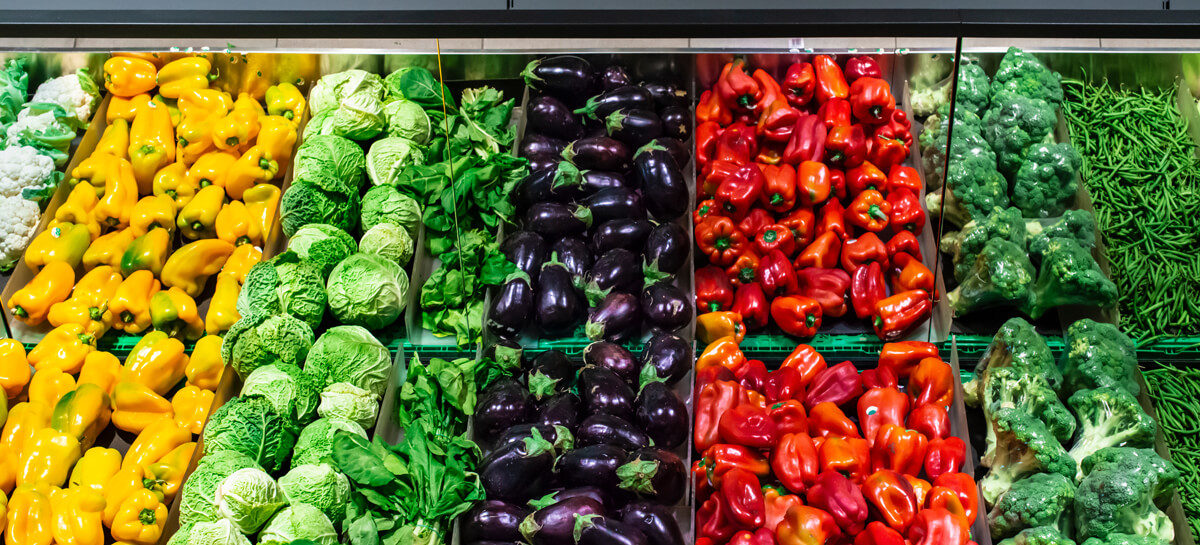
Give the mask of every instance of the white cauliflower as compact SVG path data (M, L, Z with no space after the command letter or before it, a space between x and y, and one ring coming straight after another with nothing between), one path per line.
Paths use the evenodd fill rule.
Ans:
M0 197L0 217L7 218L4 222L0 222L0 271L11 270L20 258L24 250L31 240L39 222L40 209L37 203L18 197Z
M98 87L88 74L86 68L75 73L52 79L40 85L29 103L47 103L59 105L67 112L71 114L70 122L78 129L86 127L99 101ZM22 111L18 117L28 116L27 111Z
M30 146L15 146L0 151L0 197L20 197L25 188L41 189L51 180L54 169L54 161L49 157L39 154L37 149Z

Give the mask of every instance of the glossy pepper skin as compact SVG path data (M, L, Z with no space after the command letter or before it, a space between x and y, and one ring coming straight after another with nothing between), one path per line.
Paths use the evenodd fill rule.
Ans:
M892 189L904 187L916 195L920 195L923 189L923 184L920 174L915 168L901 165L894 165L888 171L888 187Z
M846 80L842 69L830 55L816 55L812 61L816 78L815 96L819 103L824 103L833 98L839 98L846 99L849 95L850 87Z
M192 340L199 339L204 333L204 324L198 314L197 306L193 298L177 287L166 290L162 290L152 296L150 302L150 312L152 324L157 331L165 332L170 336Z
M821 117L815 114L804 114L799 116L782 154L782 161L788 164L797 165L805 161L821 162L824 157L827 129Z
M844 316L848 311L845 298L851 285L851 277L844 271L839 269L805 268L797 272L799 290L800 294L818 301L822 309L823 316L832 317Z
M185 57L168 63L159 70L156 79L160 94L166 98L177 99L187 90L198 89L206 89L211 81L216 80L217 74L210 74L212 66L210 61L203 57Z
M760 198L760 204L775 212L783 213L793 209L796 202L796 170L788 164L764 165L762 169L765 181L764 188Z
M110 308L114 316L113 327L131 334L138 334L148 329L150 325L149 301L161 288L159 281L154 277L154 273L149 270L140 270L131 273L128 277L123 280L111 299Z
M131 351L127 358L120 378L120 382L133 382L145 385L160 395L164 395L183 379L188 360L183 343L176 339L170 338L163 331L156 331L145 335Z
M720 438L719 424L723 415L745 399L745 394L738 383L730 381L716 381L705 386L699 394L696 412L695 423L694 444L697 450L702 452L717 444Z
M904 426L906 418L909 412L910 404L908 397L894 387L870 388L858 399L857 406L858 420L864 437L874 446L878 432L886 425Z
M157 70L154 64L146 60L129 57L111 57L103 64L104 83L107 90L115 96L124 97L131 97L152 90L156 85L156 76Z
M200 295L209 277L219 272L221 268L235 249L234 244L218 239L207 239L192 242L175 251L167 260L162 269L161 276L163 285L169 288L179 288L193 298Z
M224 368L224 363L220 356L221 336L208 335L197 341L185 369L185 375L187 379L186 386L193 386L210 391L215 391L220 381Z
M242 199L245 191L258 184L268 182L276 177L280 171L279 156L262 145L257 145L250 148L231 165L226 176L225 183L226 194L233 199Z
M201 189L214 185L224 188L231 168L237 161L240 155L226 152L211 152L199 157L188 169L188 179L192 185Z
M129 154L130 162L137 185L139 194L148 195L152 193L152 185L154 176L159 170L175 161L176 144L173 125L168 108L164 105L151 101L146 107L140 108L131 125Z
M303 95L295 85L287 82L283 82L268 88L265 95L266 109L271 116L279 116L297 123L302 115L306 104Z
M932 440L948 438L951 432L951 425L947 410L943 407L933 404L927 404L916 407L909 415L905 424L909 429L917 430Z
M150 490L140 490L132 493L123 500L112 522L111 533L113 538L135 545L155 545L161 536L168 514L167 507L162 503L162 499L157 497Z
M779 545L822 545L836 542L841 535L840 530L831 515L817 508L805 505L790 507L776 528L776 540Z
M8 398L16 398L28 383L31 377L26 352L23 345L18 341L10 338L0 339L0 386Z
M868 509L866 501L858 486L845 476L833 471L825 471L818 475L807 495L809 505L823 510L831 515L838 526L845 534L853 536L864 530L868 516Z
M828 233L833 233L841 241L846 240L848 234L853 234L847 229L845 215L845 210L840 201L836 199L830 199L820 208L818 217L816 234L818 236Z
M119 450L101 447L94 447L87 450L73 469L69 479L69 484L72 489L84 489L103 494L105 483L120 470L121 456Z
M908 334L926 321L931 314L932 306L928 293L921 290L912 290L893 295L877 303L872 319L876 334L881 340L892 341L901 338Z
M793 210L785 216L778 220L778 224L786 228L791 232L793 240L797 249L803 248L811 244L816 235L815 231L816 217L811 208L805 207L801 207Z
M877 388L899 388L899 381L892 370L888 368L877 367L873 369L864 370L860 375L863 381L864 387L868 389Z
M263 241L270 241L273 227L275 213L280 199L280 188L270 183L262 183L247 189L243 194L243 200L250 215L259 222Z
M874 58L864 55L849 58L846 62L845 76L848 81L853 82L865 77L874 78L882 78L882 70Z
M30 484L43 484L55 487L61 487L65 484L71 469L81 456L82 452L80 441L70 434L49 427L35 431L22 447L20 470L17 475L17 485Z
M3 441L0 441L0 447L6 446L11 449L12 462L4 476L5 485L15 482L21 459L20 455L24 450L26 443L30 442L33 435L37 431L48 427L51 413L51 408L47 403L39 401L30 401L16 404L10 411L3 429Z
M851 362L846 361L825 369L814 376L808 387L805 398L805 405L811 411L816 406L823 403L830 402L836 405L844 405L863 393L862 382L856 367Z
M17 486L8 502L4 536L6 545L51 545L54 541L52 533L53 525L53 515L52 504L45 486L31 485Z
M729 443L756 448L768 448L774 445L777 435L775 424L767 410L749 403L742 403L735 406L721 415L718 426L719 435L722 441Z
M756 528L762 526L765 522L765 503L762 492L762 488L757 475L744 469L734 468L726 472L721 481L719 492L728 506L729 516L732 521L744 527Z
M718 138L716 143L714 159L713 163L724 162L740 167L751 163L757 152L757 144L753 127L739 121L725 127Z
M241 317L236 308L236 302L240 293L241 285L234 275L220 274L217 279L212 298L210 302L208 311L205 317L205 332L210 335L219 335L229 330Z
M758 201L762 193L765 181L761 168L756 163L750 163L740 168L722 182L717 188L714 198L719 208L735 219L743 218Z
M893 292L901 292L915 290L922 290L932 294L935 290L935 278L932 272L920 261L905 253L900 253L893 264L892 277Z
M695 128L696 146L695 156L697 168L702 171L707 164L712 158L715 152L717 139L722 130L720 125L714 121L704 121L698 123Z
M744 71L744 65L740 60L726 64L714 88L721 101L731 109L744 112L752 110L761 97L762 93L759 83Z
M54 505L54 522L52 533L57 544L66 545L103 545L105 541L104 528L102 524L102 516L106 500L101 494L91 490L55 489L51 491L51 500Z
M728 505L721 494L713 494L701 505L696 514L696 523L701 540L708 539L714 543L725 543L737 532L737 527L730 517Z
M86 332L81 324L68 323L55 328L45 335L34 348L29 351L28 362L38 371L51 367L63 370L72 373L77 373L87 355L95 350L95 336Z
M838 167L851 168L859 166L867 159L866 138L861 125L840 125L831 128L827 135L825 145L825 154L826 160L830 165Z
M51 419L51 428L69 435L79 442L82 451L91 448L99 434L109 425L111 414L111 404L109 394L100 386L88 383L78 385L75 390L64 395L55 406Z
M214 185L203 188L180 210L176 220L177 226L186 238L193 240L216 237L216 219L225 202L225 191L223 187Z
M735 225L732 219L724 216L710 215L695 227L696 242L699 249L707 255L710 262L717 265L726 266L732 264L747 246L746 236Z
M926 221L925 213L922 208L922 204L915 194L906 188L900 187L890 192L887 199L890 206L889 223L894 229L900 229L912 232L919 235L922 231Z
M758 271L758 283L768 297L777 297L798 292L798 286L796 272L786 254L778 249L773 249L762 257Z
M857 272L859 268L870 263L878 263L882 269L886 269L888 262L886 246L875 233L867 232L857 238L846 241L841 256L841 265L843 269L851 273Z
M120 260L120 269L123 275L129 276L138 271L148 271L156 276L160 275L168 258L172 237L170 231L163 229L154 229L135 239L128 245Z
M868 161L864 161L863 163L846 171L847 183L847 189L850 195L856 195L868 189L873 189L885 194L889 191L886 174L875 165Z
M87 384L95 385L111 396L112 391L121 372L121 362L109 352L96 351L88 355L79 374L77 388Z
M48 264L54 262L62 262L74 269L78 267L91 241L90 229L86 225L63 223L57 223L52 225L33 239L26 248L24 258L26 265L35 271L40 271Z
M954 514L943 508L930 508L917 513L907 534L910 542L914 545L966 545L970 540L970 527L962 516Z
M47 264L22 288L14 293L7 304L14 317L23 322L32 325L39 325L46 320L52 306L68 298L75 283L74 269L66 262L54 261Z
M796 268L804 268L809 267L831 269L837 266L841 250L841 239L833 232L826 232L818 235L797 257L794 264Z
M854 545L908 545L903 536L897 531L892 529L882 522L878 521L872 521L866 527L864 531L856 536L854 541Z
M872 470L890 469L904 475L916 475L920 473L928 447L928 439L919 432L912 430L906 430L903 425L891 424L885 424L879 430L871 452L871 460Z
M696 308L702 311L715 312L731 309L734 301L733 287L724 271L715 266L710 265L696 270L695 274L696 292Z
M102 265L119 268L122 257L137 237L132 228L127 227L123 229L116 230L96 238L88 248L83 257L83 265L86 270Z
M727 125L732 122L732 112L722 101L719 94L710 90L706 90L700 95L696 110L696 115L697 121L701 123L712 122L722 125Z
M754 247L748 247L742 254L738 256L734 262L725 269L725 273L732 286L737 287L754 283L757 277L757 272L761 263L761 256Z
M787 511L792 507L805 504L799 495L789 493L786 489L778 485L763 485L763 492L766 509L766 521L762 528L771 532L770 543L774 543L774 533L779 523L785 516Z
M867 137L867 159L881 169L890 169L903 162L909 157L910 147L897 137L889 136L894 133L890 125L880 125L872 134Z
M867 318L873 315L875 304L887 297L887 287L881 266L878 262L871 262L860 267L854 272L850 290L852 305L858 318Z
M146 472L155 480L161 484L164 495L164 503L170 503L180 488L190 460L196 446L196 442L189 442L178 446L158 461L146 467Z
M789 66L782 84L785 99L794 107L798 108L806 106L813 98L816 92L817 78L812 64L807 62L797 62Z
M285 118L278 116L266 116L261 119L261 129L256 141L255 145L262 148L265 152L264 156L270 157L277 162L278 167L274 177L279 178L284 174L290 165L293 152L298 137L295 123Z
M751 243L750 248L757 249L753 244L763 228L774 223L774 218L769 212L761 208L755 207L738 222L737 227L742 233L746 235L747 241Z
M712 367L724 367L732 373L739 373L742 367L746 365L746 360L738 345L737 339L733 337L726 337L713 342L706 346L698 358L696 364L696 369L698 373Z
M152 183L152 190L155 196L164 196L170 198L175 206L175 212L181 209L192 199L199 188L191 183L187 175L187 168L184 163L176 162L164 167L157 172ZM172 228L176 227L173 223Z
M171 416L173 410L169 401L157 394L144 384L131 382L119 382L113 387L112 400L113 411L111 419L112 424L119 429L132 433L139 433L155 422Z
M944 487L953 490L958 494L962 505L966 512L967 525L974 524L978 512L979 502L978 489L973 478L967 474L959 472L944 474L936 478L932 483L934 487Z
M147 196L139 200L135 206L130 219L130 228L135 236L140 236L153 229L162 228L173 232L176 226L175 218L176 210L174 201L168 196Z
M954 396L954 374L950 365L938 358L931 357L921 360L911 374L909 378L907 391L912 399L914 408L927 404L945 408L952 404Z
M828 367L823 357L812 346L804 344L798 344L794 350L783 360L780 367L793 368L800 372L802 387L807 387L818 373Z
M224 206L218 214L216 218L215 226L218 239L235 246L246 244L262 245L261 227L257 221L251 217L245 205L240 201L231 201Z
M787 257L794 255L796 251L796 244L790 229L778 224L771 224L763 227L759 232L755 240L756 249L763 255L767 255L776 250L780 251Z
M148 426L140 432L123 459L121 465L122 469L139 468L158 462L176 448L191 441L191 434L187 427L180 426L173 418L161 418Z
M870 232L879 232L888 227L892 206L879 191L867 189L863 191L856 196L847 209L847 221L852 225Z
M100 235L101 227L94 217L92 213L99 199L94 186L87 182L79 180L69 194L66 200L55 213L54 218L56 222L87 225L93 240Z
M836 127L849 127L852 123L852 117L851 106L848 100L841 98L834 98L822 104L818 109L816 114L821 120L827 131L831 131Z
M915 492L909 482L900 474L895 471L884 469L873 473L863 482L862 491L864 495L881 516L886 524L893 529L903 533L907 531L921 507L917 502Z
M890 260L894 263L899 263L899 255L906 254L912 257L918 261L922 261L922 255L917 237L912 232L906 231L899 231L893 235L891 239L886 243L887 252Z
M129 121L122 119L114 119L105 129L93 153L107 154L116 157L128 159L128 147L130 126Z
M860 437L858 429L854 424L837 405L831 402L824 402L815 405L809 411L809 417L810 435L814 437L829 437L833 436L846 437ZM869 460L864 460L865 464L869 465ZM865 458L869 458L869 454Z
M919 363L926 358L940 358L937 345L927 342L917 341L886 342L881 349L879 359L879 367L890 367L898 378L907 379Z
M756 128L756 134L759 138L776 142L787 142L800 112L789 104L779 83L764 70L757 69L752 76L759 84L762 94L755 108L756 112L759 116Z
M850 85L849 98L855 118L865 124L873 126L885 124L890 121L896 106L895 98L887 81L879 77L860 77Z
M113 324L114 316L109 306L111 300L122 281L121 275L111 266L101 266L93 269L79 279L72 293L72 297L51 307L48 319L52 326L56 327L67 324L78 324L83 326L84 332L98 338L104 335Z
M726 473L734 469L738 469L749 472L758 477L768 477L772 469L767 460L755 449L739 445L719 443L712 446L704 451L701 466L705 471L707 481L714 487L720 487Z
M807 433L788 433L781 436L777 444L771 452L771 469L784 487L795 493L803 493L814 483L819 470L818 450L813 440Z
M740 315L746 328L752 331L765 327L769 322L769 303L764 292L759 284L752 282L738 286L735 293L732 311Z
M746 331L742 315L732 311L719 311L700 314L696 319L696 333L697 339L706 344L725 337L733 337L738 343L744 338Z
M957 437L930 439L923 466L926 475L934 481L943 475L956 473L960 472L965 463L966 451L965 441Z
M797 191L801 204L805 206L812 206L820 204L829 199L831 191L831 184L830 171L824 164L814 161L803 161L797 168Z
M49 426L49 420L53 409L64 396L76 389L76 383L72 375L57 367L47 367L35 373L30 382L28 396L30 402L47 408L45 428Z
M821 308L818 302L810 298L802 296L785 296L775 298L771 303L771 316L773 321L787 334L799 337L814 337L821 325L822 313Z

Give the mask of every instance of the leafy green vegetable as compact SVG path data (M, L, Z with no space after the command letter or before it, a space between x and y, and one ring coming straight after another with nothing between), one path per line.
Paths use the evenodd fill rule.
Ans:
M315 416L318 399L318 387L313 378L294 366L288 365L268 365L254 370L247 378L242 388L241 396L260 395L268 400L275 412L301 424L309 421Z
M425 160L425 154L416 143L406 138L395 136L377 140L373 142L366 156L367 164L367 174L372 183L377 186L394 183L401 170L409 166L423 164Z
M419 104L405 99L393 99L385 102L383 111L387 122L387 136L406 138L421 146L429 142L432 130L432 125L428 115Z
M222 519L215 522L199 522L186 531L182 526L177 534L181 533L186 537L180 542L189 545L247 545L251 543L229 519Z
M259 367L278 364L298 366L303 362L314 341L312 329L303 321L286 314L270 316L262 313L245 315L232 326L223 339L221 351L223 361L232 366L240 377L245 377Z
M395 71L387 76L383 81L386 96L390 99L404 99L415 103L425 109L435 109L440 111L444 104L448 111L454 112L457 108L449 90L444 84L439 83L437 79L428 69L417 67L406 67Z
M402 266L406 266L412 260L415 248L415 244L409 232L400 225L388 222L384 222L376 225L365 232L358 243L358 252L377 255L396 262Z
M359 70L350 70L324 76L315 85L310 96L310 106L315 115L332 111L327 122L332 134L341 136L354 140L369 140L381 132L385 126L382 101L382 82L378 75Z
M342 182L349 187L357 189L362 186L366 172L366 158L362 149L357 143L345 138L330 134L331 135L306 136L305 141L297 149L294 162L296 179L311 178L322 175L327 175Z
M363 427L354 422L338 418L320 418L307 426L302 430L296 443L291 463L292 467L309 464L317 464L327 460L332 453L334 435L340 430L367 439L367 434Z
M381 397L385 392L393 360L389 350L366 329L359 326L346 325L328 328L310 349L304 372L315 377L321 388L340 382L347 382Z
M319 327L323 317L327 299L324 288L325 277L322 273L322 264L302 259L297 252L287 251L269 260L255 264L248 273L238 298L236 308L241 316L249 316L253 314L285 314L304 321L311 330Z
M420 300L422 311L422 325L436 336L447 336L454 335L459 346L466 346L477 342L481 335L485 286L501 284L516 268L499 249L499 243L488 233L482 230L461 233L461 248L452 248L441 255L441 264L423 285Z
M283 467L291 452L295 438L284 418L275 413L269 401L261 396L242 396L233 399L213 412L202 434L205 456L224 451L233 451L246 455L265 470L275 471Z
M216 522L222 519L216 504L215 494L218 485L229 475L240 469L260 467L254 459L236 450L225 450L214 452L206 448L206 454L199 460L197 469L188 478L182 487L179 516L181 525L204 522Z
M354 231L358 222L360 198L357 188L350 186L326 173L313 173L307 177L295 179L281 197L280 212L280 224L285 234L290 237L302 227L311 224L328 224L348 232Z
M320 545L336 545L338 541L338 535L331 521L317 507L304 503L297 503L285 508L277 513L268 523L260 535L258 541L258 545L288 545L300 539L305 539Z
M253 468L245 468L232 473L219 484L216 490L216 504L222 516L231 521L245 534L252 534L258 531L276 512L287 504L287 500L273 478L261 469Z
M393 223L403 227L410 233L416 233L421 219L421 210L418 202L410 196L401 193L395 186L388 184L374 187L367 191L363 197L362 203L361 224L363 229L367 230L384 223Z
M317 508L333 523L338 523L343 519L350 494L350 486L347 477L326 463L307 465L294 465L292 469L278 481L290 504L295 505L299 503L307 504Z
M355 254L341 262L330 274L327 286L329 308L337 319L346 324L359 325L376 330L386 327L394 322L401 314L406 305L410 279L401 267L395 262L370 254Z
M379 410L379 397L368 390L363 389L346 382L341 382L330 385L321 392L319 405L317 411L322 418L338 418L352 421L365 428L373 427Z
M352 236L340 229L331 225L323 224L311 224L300 228L288 241L288 249L297 253L301 259L311 262L320 269L323 281L336 265L346 258L356 252L357 244Z

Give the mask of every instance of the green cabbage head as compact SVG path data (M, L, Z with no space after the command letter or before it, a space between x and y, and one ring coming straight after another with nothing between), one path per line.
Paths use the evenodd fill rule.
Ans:
M415 244L408 231L403 227L397 224L389 222L383 222L372 227L364 233L358 243L358 252L377 255L396 262L403 267L409 264L412 259L415 248Z
M224 451L234 451L248 456L260 467L268 471L276 471L283 468L291 452L296 437L289 427L294 423L275 412L267 398L254 395L234 398L213 412L202 433L205 457Z
M372 144L366 156L368 177L374 185L390 185L395 183L399 176L401 170L409 166L424 164L425 158L424 153L418 145L412 141L402 137L390 137L377 140Z
M217 487L224 478L236 471L245 468L259 468L257 461L241 452L230 450L206 453L200 460L197 468L188 478L182 486L179 517L181 525L203 522L215 522L222 519L216 505L215 494Z
M353 421L366 428L373 426L379 411L379 397L367 390L359 388L349 383L336 383L326 388L322 393L318 413L322 418L340 418Z
M415 199L403 194L394 185L388 184L374 187L367 191L362 200L361 224L364 232L381 223L395 223L405 228L410 234L416 233L422 218L420 206Z
M340 382L346 382L381 397L385 392L393 361L390 351L366 329L360 326L345 325L330 328L321 335L311 349L305 367L305 373L313 377L321 388Z
M314 87L310 96L310 106L315 115L332 110L331 118L326 121L332 134L355 140L369 140L384 130L386 121L383 115L382 95L383 91L381 77L361 70L351 70L322 77Z
M291 467L309 464L317 464L331 456L333 438L337 431L345 431L367 439L367 434L364 428L355 422L339 418L320 418L307 426L302 430L296 443L295 450L291 463Z
M288 249L294 251L303 259L314 264L321 270L322 280L326 279L334 267L344 259L356 251L356 243L353 237L339 228L326 224L309 224L299 229L288 241Z
M241 531L229 519L222 519L215 522L200 522L195 524L188 533L185 543L189 545L247 545L251 543Z
M432 128L430 120L423 108L414 102L403 99L391 99L384 104L384 115L387 120L387 136L407 138L420 146L428 143Z
M244 534L254 534L280 509L287 505L287 501L275 480L268 474L260 469L248 468L239 470L224 479L218 486L216 492L216 502L221 515L229 520Z
M307 540L320 545L337 545L338 535L331 522L320 510L313 506L304 503L300 503L285 508L273 517L259 536L258 545L287 545L302 540Z
M336 524L344 518L351 491L348 478L326 463L295 466L285 475L279 479L278 483L291 505L307 504L317 508L332 522Z
M302 371L297 367L289 365L270 365L255 369L247 378L243 386L241 395L260 395L266 398L276 412L301 423L309 421L315 417L317 405L319 401L319 388L312 377Z
M297 179L326 175L339 180L347 186L356 189L362 186L366 172L366 156L361 146L355 142L337 135L323 134L306 138L296 151L294 162L295 170L294 174ZM312 127L312 120L308 126Z
M360 325L372 330L383 329L397 320L406 306L409 287L409 277L397 263L379 256L359 253L349 257L336 266L330 275L326 288L330 310L338 320L345 324Z

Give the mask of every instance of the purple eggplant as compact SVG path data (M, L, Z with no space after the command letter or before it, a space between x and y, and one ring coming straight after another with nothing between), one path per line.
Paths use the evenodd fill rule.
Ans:
M579 426L576 438L579 446L586 446L596 444L610 444L629 450L650 446L652 443L649 435L625 419L607 414L597 414L588 417ZM685 425L682 431L686 434L687 429Z
M577 396L570 392L563 392L553 396L539 406L536 412L535 423L562 426L572 431L576 430L580 419L579 408L580 402Z
M574 381L576 367L565 354L557 350L547 350L532 360L531 365L527 378L527 383L531 394L535 400L540 401L570 388Z
M573 537L575 522L575 515L602 515L605 511L603 503L589 497L579 496L565 499L540 509L527 516L520 524L520 531L526 541L533 545L574 545Z
M497 500L486 500L478 503L463 515L460 528L461 532L461 541L468 542L483 540L520 541L524 538L519 529L520 524L533 510L523 505L516 505Z
M616 373L627 384L632 385L636 383L639 365L634 355L626 348L616 343L604 341L591 342L584 348L582 356L584 365L592 365L609 369Z
M610 499L606 497L604 490L593 486L586 486L582 487L566 488L552 491L541 498L530 500L527 504L536 510L541 509L568 499L580 497L594 500L602 505L606 505L610 503Z
M574 168L578 176L566 174L557 177L551 189L551 196L554 200L562 202L578 201L603 190L615 188L627 188L625 178L619 174L602 171L580 171L569 162L565 161L558 164L560 169Z
M686 181L679 167L666 149L654 142L640 149L635 157L635 176L644 195L648 210L653 217L662 222L669 222L683 215L689 208L690 192Z
M591 365L587 365L579 373L579 388L585 414L611 414L628 420L634 417L635 394L628 384L615 372L607 368Z
M502 339L487 347L484 351L483 357L496 362L503 369L517 370L525 368L523 349L516 341Z
M648 502L638 502L627 505L619 511L619 516L623 522L643 532L647 537L650 545L685 545L684 537L672 511L669 507Z
M516 502L524 502L533 497L544 488L553 469L555 461L555 450L551 442L540 436L540 432L533 431L531 436L522 441L510 443L496 449L480 462L480 478L488 498Z
M559 168L558 164L553 168L547 168L531 171L525 176L517 186L513 198L513 203L518 211L525 211L535 204L553 200L551 193L555 176Z
M637 422L649 437L654 440L654 445L667 449L673 449L682 444L687 438L689 418L686 405L670 387L661 382L651 382L646 384L638 395L636 403Z
M527 130L545 135L570 141L581 137L583 133L583 127L569 107L553 96L543 95L530 99L527 110L526 124Z
M641 295L641 307L642 313L648 323L664 331L675 331L691 323L693 316L693 302L684 292L669 281L660 281L649 285L644 288Z
M601 516L575 515L575 533L580 536L575 545L651 545L648 537L641 531L617 519Z
M609 494L619 493L617 471L626 461L627 453L624 449L613 445L599 444L574 449L560 456L557 462L558 480L567 487L595 486Z
M664 135L664 123L653 110L643 109L620 109L608 115L604 120L608 135L632 147L636 148Z
M594 223L598 224L615 219L646 219L646 207L640 194L633 189L621 187L601 190L587 197L581 204L585 206L591 211Z
M596 96L589 98L584 106L578 109L574 113L586 116L594 120L603 120L615 111L623 109L646 109L653 110L654 106L653 98L648 90L638 86L628 85L606 91Z
M551 260L545 264L539 277L540 282L535 298L534 313L535 321L544 333L551 336L557 336L572 333L584 316L584 302L577 293L570 273L561 262L557 261L557 256L552 254Z
M517 270L506 278L505 282L499 288L491 302L485 323L489 332L501 338L514 339L518 337L527 324L530 315L533 309L535 292L529 276L521 270Z
M545 239L538 234L531 231L519 231L506 237L500 246L501 252L513 263L530 278L535 286L542 266L548 255Z
M680 140L672 137L663 136L652 141L656 146L660 146L666 150L674 160L675 164L681 171L685 169L690 161L691 157L691 150L689 146Z
M466 545L524 545L524 541L505 541L483 540L466 543Z
M643 252L644 260L643 271L648 279L655 280L662 280L674 277L688 260L691 244L690 238L684 228L673 222L658 224L647 237Z
M602 223L594 231L592 242L595 254L603 254L610 250L617 248L623 248L632 252L637 252L643 249L654 226L650 221L643 219L613 219Z
M611 65L606 68L600 77L600 83L603 91L609 91L620 87L627 86L632 84L632 80L625 68L619 65Z
M687 108L688 104L687 93L673 84L667 84L648 82L640 85L651 94L657 110L663 111L668 108L677 107Z
M474 415L476 435L486 441L496 438L506 429L514 425L525 422L531 408L529 396L526 388L513 378L501 378L486 388L479 396Z
M596 305L611 293L618 292L632 293L638 291L644 281L638 257L631 251L621 248L617 248L609 251L600 256L584 276L584 288L589 304Z
M620 488L637 494L641 497L661 504L672 505L678 503L683 497L686 485L687 471L683 462L677 455L665 449L654 447L645 447L629 453L627 462L618 469L620 480Z
M616 187L630 187L629 183L623 175L615 172L589 170L584 173L585 194L591 194L604 189L608 189Z
M570 205L548 202L539 202L531 206L526 213L524 227L545 237L552 238L581 233L592 225L592 214L588 208L577 205Z
M560 153L560 155L538 155L527 157L529 171L534 171L550 169L555 169L563 160Z
M631 338L638 333L642 319L639 298L633 294L621 292L614 292L607 295L591 312L585 326L585 332L589 339L594 341L603 340L618 342Z
M691 125L692 115L689 108L682 106L672 106L662 109L661 120L663 130L661 134L676 139L680 142L687 142L691 136Z
M693 359L692 347L680 337L669 333L659 332L654 334L646 344L641 355L640 385L643 389L651 382L665 382L667 386L672 386L681 380L691 370Z
M630 148L620 141L607 136L592 136L576 140L567 145L561 154L562 158L573 163L582 170L601 170L623 172L630 168L632 155Z
M551 245L550 251L557 256L573 277L581 281L593 264L593 254L589 246L583 239L569 235L558 240Z
M582 97L591 89L593 81L593 72L589 63L580 57L570 56L558 56L549 58L531 61L525 68L521 74L527 86L535 90L547 93L563 99L568 99Z
M519 150L518 155L524 158L529 158L541 156L549 156L560 157L563 150L568 145L568 140L564 140L530 132L527 132L522 139Z
M532 424L528 423L514 425L503 432L497 440L494 448L498 449L509 444L523 441L534 436L532 430L537 429L540 437L550 442L559 454L575 448L576 439L572 431L563 426L542 424Z

